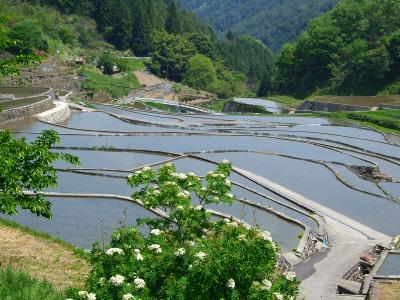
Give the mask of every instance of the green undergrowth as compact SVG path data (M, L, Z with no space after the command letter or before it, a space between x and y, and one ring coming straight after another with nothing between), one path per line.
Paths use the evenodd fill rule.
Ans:
M65 299L62 294L56 291L53 286L49 283L44 281L40 281L32 278L28 275L20 271L9 269L11 268L1 269L0 267L0 299L5 300L56 300Z
M94 92L105 92L112 96L112 97L117 98L127 95L133 89L140 88L141 86L135 75L131 73L123 75L119 77L114 77L109 75L105 75L98 71L91 69L85 68L80 71L80 75L86 78L85 79L82 84L82 87L87 90Z
M0 225L6 226L8 227L17 229L23 232L40 239L43 240L50 242L56 243L62 245L64 248L72 250L76 256L76 257L83 258L87 258L88 256L86 252L83 249L75 247L75 246L61 239L52 236L48 234L43 232L37 231L29 227L24 226L16 222L9 220L0 218Z
M147 101L143 103L147 104L145 105L164 111L170 112L177 111L173 109L173 108L165 104L159 102Z
M279 103L284 107L289 109L293 108L296 108L301 105L301 104L303 101L290 96L270 96L266 98L269 100L271 100Z
M224 100L214 100L210 102L207 102L200 105L205 108L210 109L217 112L222 112L226 103L227 103L231 100L226 99Z

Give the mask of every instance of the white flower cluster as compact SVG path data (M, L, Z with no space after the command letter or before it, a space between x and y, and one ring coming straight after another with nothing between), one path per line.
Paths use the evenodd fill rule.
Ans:
M261 231L263 232L259 232L258 236L267 241L273 242L271 241L273 241L270 232L266 231Z
M150 232L152 235L158 236L163 232L159 229L152 229Z
M181 248L177 249L177 250L175 254L176 254L176 256L180 257L184 255L186 252L184 248Z
M277 300L283 300L284 298L284 296L280 293L277 292L273 293L273 294Z
M122 249L118 248L108 248L110 249L106 250L106 254L108 255L112 255L111 256L115 254L122 254L125 252Z
M142 171L144 172L152 170L150 167L147 166L143 168Z
M187 179L187 176L185 174L181 173L173 173L172 176L177 178L183 180Z
M224 164L230 164L230 161L226 159L224 159L224 161L223 159L221 163Z
M232 222L228 222L227 225L228 226L232 228L237 228L238 226L237 222L233 221Z
M260 288L264 290L270 291L272 287L272 282L267 279L265 279L261 282L261 286Z
M194 210L197 211L201 211L203 207L200 205L198 205L194 207Z
M194 241L188 241L189 246L193 247L197 245L196 244Z
M245 241L246 239L246 235L245 234L242 234L238 235L238 240L241 241Z
M292 271L286 271L288 272L284 272L283 274L286 278L287 280L292 281L296 278L296 273Z
M135 278L134 281L134 283L137 289L143 289L145 286L145 281L143 279L139 278Z
M157 253L162 253L162 250L160 245L158 244L152 244L148 246L148 247L149 250L153 250Z
M125 279L122 275L117 274L117 275L111 277L109 281L109 282L115 286L119 286L122 285Z
M135 299L135 298L132 294L128 293L128 294L123 295L122 300L128 300Z
M86 291L80 291L79 290L78 295L81 299L94 300L96 300L96 295L93 293L89 293Z
M179 192L177 195L178 198L185 198L185 199L189 198L189 194L188 196L187 194L183 192Z
M232 186L231 185L231 184L230 180L226 179L225 181L225 185L228 187Z
M207 254L201 251L195 254L196 258L197 257L201 260L203 260L207 255Z
M140 251L140 249L134 249L135 257L137 261L143 261L144 259Z
M226 195L228 198L233 199L233 194L229 193L226 194Z
M235 283L234 279L230 278L227 283L226 286L231 289L234 289L235 287Z

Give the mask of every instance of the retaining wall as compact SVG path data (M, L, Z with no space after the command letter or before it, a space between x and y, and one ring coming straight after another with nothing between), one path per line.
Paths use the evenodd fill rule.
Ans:
M371 109L367 106L361 106L345 104L331 103L327 102L311 101L307 100L302 103L298 109L297 112L328 112L349 111L368 111Z
M51 97L39 102L26 106L5 110L1 112L0 113L0 123L6 122L14 120L20 119L38 114L51 109L54 107L54 104Z

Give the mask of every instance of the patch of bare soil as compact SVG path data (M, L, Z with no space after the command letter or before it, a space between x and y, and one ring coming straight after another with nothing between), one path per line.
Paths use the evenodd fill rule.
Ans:
M30 235L17 228L12 228L0 223L0 267L10 266L23 271L35 278L46 280L53 284L56 289L63 290L68 287L72 286L81 287L84 281L84 277L88 274L90 269L88 262L75 256L72 249L68 249L61 244Z

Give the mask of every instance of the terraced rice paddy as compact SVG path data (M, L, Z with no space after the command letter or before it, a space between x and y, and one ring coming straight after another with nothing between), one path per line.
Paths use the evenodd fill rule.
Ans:
M103 105L97 105L99 112L76 112L63 124L48 124L32 121L12 127L16 134L32 140L44 129L56 129L60 134L62 144L54 151L62 151L77 155L81 158L81 166L72 168L59 162L56 166L59 170L59 185L56 189L48 191L53 204L54 218L47 222L26 213L12 219L35 228L46 231L82 247L88 248L95 241L107 242L112 229L123 224L135 224L135 219L153 213L128 200L132 190L126 184L126 177L132 172L148 165L156 168L165 162L172 161L180 172L194 172L203 176L223 159L231 160L235 168L231 178L235 200L232 206L211 207L216 210L243 220L248 223L270 231L285 254L297 248L304 232L326 244L345 243L350 250L354 236L365 248L376 240L383 240L400 232L400 146L383 134L368 129L348 127L332 123L326 119L287 117L183 114L154 112ZM381 171L392 178L389 183L357 174L351 166L360 166ZM321 217L327 220L326 225Z

